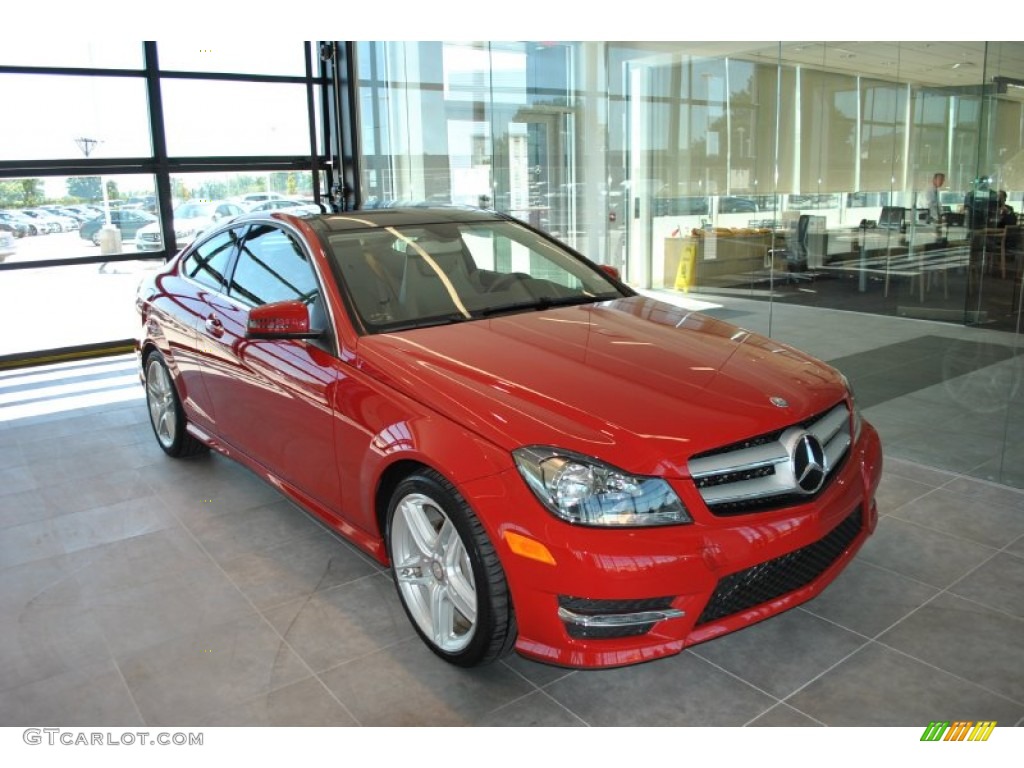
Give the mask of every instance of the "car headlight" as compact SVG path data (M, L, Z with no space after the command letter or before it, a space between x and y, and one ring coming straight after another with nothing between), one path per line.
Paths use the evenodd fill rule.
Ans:
M539 446L529 446L512 451L517 468L531 490L542 504L556 516L568 522L596 526L653 526L691 523L692 519L676 494L664 479L631 475L611 466L573 452Z
M848 393L851 407L852 435L852 442L856 443L860 436L863 422L862 416L858 406L853 388L846 376L842 374L842 380Z

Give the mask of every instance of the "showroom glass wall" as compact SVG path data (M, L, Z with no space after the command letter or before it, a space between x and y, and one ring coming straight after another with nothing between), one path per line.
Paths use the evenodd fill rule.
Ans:
M728 307L739 298L764 309L740 321L774 336L798 310L853 310L861 317L887 318L889 330L833 346L863 351L842 359L868 407L903 409L886 438L894 454L1024 487L1024 446L1017 442L1019 379L1017 359L1022 277L1019 228L998 216L998 190L1019 214L1024 199L1024 44L971 42L817 43L409 42L360 42L357 59L360 91L363 199L370 206L405 200L492 206L557 235L599 262L617 266L632 285L687 305ZM815 353L827 352L835 337L814 340ZM863 333L852 320L839 334ZM886 370L892 359L907 364L899 372ZM820 333L836 333L833 320Z
M246 44L86 42L48 46L8 37L0 51L0 103L5 104L5 119L0 122L0 223L29 222L11 250L0 255L0 324L20 332L0 335L0 359L14 363L27 357L46 358L48 352L124 343L135 334L134 290L142 273L155 268L205 226L237 209L219 203L251 205L265 197L317 201L324 182L317 166L321 156L318 64L308 44L291 42L257 48ZM183 219L176 210L196 214Z

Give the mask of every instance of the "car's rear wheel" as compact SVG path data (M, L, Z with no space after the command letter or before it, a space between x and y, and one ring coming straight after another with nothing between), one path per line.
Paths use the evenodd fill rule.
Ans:
M422 470L402 480L392 495L388 510L388 548L393 574L402 604L417 632L434 653L453 664L467 667L490 663L511 651L516 635L515 619L503 569L482 525L469 506L452 484L432 470Z
M144 366L146 399L153 431L159 445L170 457L181 458L198 454L208 450L207 446L199 441L187 432L185 414L169 371L160 353L152 351L146 359Z

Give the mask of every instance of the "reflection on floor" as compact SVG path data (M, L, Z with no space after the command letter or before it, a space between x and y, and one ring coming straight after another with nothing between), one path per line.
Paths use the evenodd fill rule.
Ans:
M891 448L880 495L881 526L849 569L819 598L770 621L653 663L613 671L587 672L554 668L513 657L483 670L457 670L439 661L414 637L386 572L316 524L266 484L221 456L175 461L164 457L153 440L138 384L129 387L130 359L0 374L0 705L0 723L10 726L395 725L902 725L922 728L936 718L1022 723L1024 703L1024 493L898 456L940 449L947 430L958 435L949 452L964 454L985 439L982 416L965 409L955 430L936 403L977 397L972 376L1016 363L997 348L961 346L954 363L978 350L980 368L955 378L965 382L948 391L931 360L913 392L884 388L888 362L872 368L871 345L881 345L883 360L908 363L915 348L942 357L934 338L947 334L968 342L970 333L915 326L915 335L869 323L855 335L847 317L830 342L819 335L830 320L817 319L819 348L863 378L867 401ZM781 311L771 320L785 337L812 330L799 316Z

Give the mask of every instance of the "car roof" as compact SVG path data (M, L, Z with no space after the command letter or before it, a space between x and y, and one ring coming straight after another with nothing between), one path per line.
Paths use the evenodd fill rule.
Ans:
M323 214L294 214L305 220L315 220L330 232L339 232L401 226L435 224L439 223L490 222L508 220L506 216L490 211L484 211L476 208L455 206L433 207L401 207L382 209L372 209ZM280 216L288 216L287 209L278 209L274 214Z

